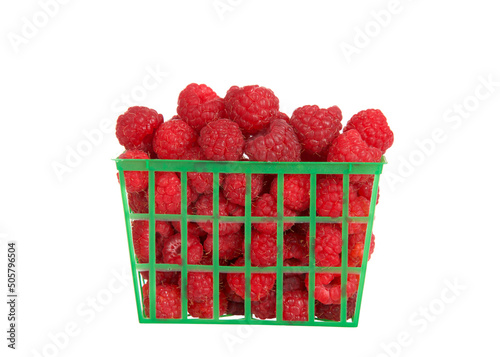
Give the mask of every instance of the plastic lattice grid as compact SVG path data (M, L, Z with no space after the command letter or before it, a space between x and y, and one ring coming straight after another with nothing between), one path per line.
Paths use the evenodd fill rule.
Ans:
M383 166L386 162L384 158L378 163L296 162L298 163L254 162L243 161L229 162L168 160L115 160L119 174L137 308L139 321L143 323L233 324L291 325L356 327L358 323L369 252L379 179ZM329 272L341 275L340 321L315 319L315 306L314 289L308 290L308 321L284 321L282 316L283 286L283 273L308 273L308 286L315 286L315 273ZM244 251L250 253L251 235L251 223L262 222L277 222L277 265L270 267L251 267L250 254L244 254L245 266L219 266L219 222L244 222ZM149 213L142 214L134 213L129 208L125 186L124 171L149 171L149 187L155 187L155 172L163 171L180 173L181 183L181 214L155 214L155 190L149 190ZM333 267L316 267L315 252L316 223L342 223L342 257L347 257L348 247L348 224L352 223L366 223L366 231L363 257L361 267L348 267L348 259L342 259L341 266ZM157 271L181 271L181 319L161 319L156 317L156 275ZM187 284L187 272L201 272L204 271L213 272L213 319L192 318L188 313ZM276 272L276 318L263 320L253 317L251 311L252 305L250 301L250 279L252 273L269 273ZM212 265L187 265L187 221L203 221L211 220L213 227L213 251ZM219 187L220 173L244 173L246 177L245 216L219 216ZM309 223L309 266L283 266L283 226L284 222ZM297 216L289 217L283 215L283 187L285 174L310 174L310 216ZM187 172L202 172L213 173L213 216L189 215L187 211ZM277 174L277 217L251 217L252 202L250 192L251 174ZM317 177L321 174L332 174L343 175L343 202L342 217L328 217L318 216L316 212L316 195ZM182 265L156 263L155 230L156 220L179 221L181 225L181 249ZM245 290L244 317L219 316L219 293L220 273L237 273L245 273ZM373 175L373 184L368 217L349 217L349 176L354 174ZM132 220L149 220L149 263L143 264L138 263L134 251L131 224ZM347 321L347 306L346 287L348 274L360 274L354 315ZM144 282L140 271L149 271L150 316L145 316L141 286Z

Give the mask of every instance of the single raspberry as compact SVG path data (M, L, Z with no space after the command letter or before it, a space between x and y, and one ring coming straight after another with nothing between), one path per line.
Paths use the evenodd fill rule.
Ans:
M321 273L317 273L315 277L315 292L314 290L315 299L322 303L327 305L334 304L340 304L341 298L341 274ZM346 289L346 294L347 298L351 297L357 292L359 281L359 275L355 274L348 274ZM305 282L307 290L309 288L308 279L306 276Z
M163 257L163 262L167 264L182 264L181 249L181 234L177 233L169 237L165 240L164 246L162 251ZM188 233L187 240L187 256L188 264L196 264L200 262L202 258L203 254L203 247L200 241L199 237L192 235Z
M213 319L213 297L199 302L195 301L188 301L188 310L189 314L193 317L202 318ZM221 291L219 298L219 316L222 316L226 314L228 309L228 301Z
M213 298L213 272L189 272L187 279L187 294L188 300L189 300L198 302Z
M306 290L305 283L305 273L287 273L289 274L284 274L283 279L283 292L298 290Z
M341 262L340 257L342 250L342 232L337 228L335 224L324 223L326 224L316 224L316 235L315 250L316 266L331 267L339 266Z
M179 286L166 284L164 285L161 284L156 286L156 317L159 319L177 319L181 318L181 295ZM149 283L143 286L144 307L144 311L147 318L150 317Z
M170 172L156 172L155 193L155 209L157 214L181 214L181 182L176 173ZM189 186L187 186L187 203L189 204L196 196L192 192Z
M279 110L279 101L271 89L254 85L241 87L233 86L228 90L224 100L228 118L232 120L238 124L245 135L251 134L255 134L269 125L271 118L277 115Z
M342 116L341 110L336 105L327 109L321 109L316 105L306 105L295 110L292 115L290 122L297 134L299 140L306 152L313 155L320 155L327 150L333 139L338 136L342 126L341 122Z
M153 142L153 148L159 159L168 159L177 160L181 158L185 155L186 151L195 146L198 138L196 132L184 121L177 119L173 119L161 124L155 134Z
M250 293L251 301L257 301L263 298L270 292L274 285L276 280L276 274L272 273L253 273L250 278L251 284L251 289ZM243 298L245 297L245 273L227 273L227 282L231 289L239 296ZM244 258L238 258L238 260L232 265L237 266L244 266Z
M370 201L364 197L359 196L351 200L349 204L349 217L368 217L370 208ZM367 223L349 223L349 233L353 234L358 233L362 233L365 229Z
M272 235L253 230L251 238L251 262L252 266L258 266L263 267L272 266L276 266L277 260L277 241L276 234Z
M315 312L317 319L336 321L340 321L340 312L341 308L340 304L334 304L326 305L316 301ZM351 319L354 315L356 306L357 292L354 295L347 299L347 311L346 320Z
M242 230L237 231L237 232L225 235L219 235L219 259L224 260L231 260L241 256L243 249L244 236ZM210 254L213 249L213 237L210 233L204 241L204 248L206 253Z
M216 119L225 117L225 112L224 101L209 87L204 84L191 83L183 90L179 93L177 112L182 119L198 132L207 124L216 120Z
M358 196L360 196L364 197L369 200L371 200L372 191L373 187L373 179L371 179L365 183L359 184L361 185L356 185L357 193ZM377 197L376 204L378 204L379 200L379 194L380 188L378 188L377 193Z
M116 128L116 136L120 144L122 145L128 150L138 149L148 153L152 153L152 143L155 132L163 121L163 116L155 111L155 110L144 107L134 106L136 107L131 107L123 114L118 117Z
M362 139L370 146L379 149L384 154L388 148L392 146L394 139L394 135L387 122L387 119L381 111L377 109L367 109L356 114L349 120L344 128L344 132L354 129L358 131Z
M213 174L205 172L188 172L187 175L189 185L193 191L199 194L212 193L213 191ZM198 145L196 145L186 151L180 158L182 160L207 160L203 153L201 149Z
M307 291L299 290L289 291L283 293L283 321L308 321L308 295Z
M142 191L140 192L128 193L128 202L131 212L140 214L143 213L148 213L148 196L147 191Z
M232 202L239 205L244 206L245 204L246 182L246 174L232 173L224 176L224 179L222 185L223 192L228 201ZM264 182L264 174L251 174L251 199L253 200L261 194L263 188Z
M265 193L254 202L252 208L252 216L257 217L277 217L277 204L276 199L271 194ZM252 223L253 227L260 232L270 234L276 236L277 232L277 222L261 222L259 223ZM288 217L293 216L297 216L297 212L294 211L284 206L283 210L283 214ZM283 225L283 230L285 231L289 229L293 226L294 222L285 222Z
M302 174L290 174L284 175L283 198L284 206L292 210L300 212L309 208L310 188L310 175ZM270 193L277 199L277 179L274 179L271 185Z
M326 175L318 178L317 187L317 198L316 207L318 216L338 217L342 216L343 206L343 184L341 180L337 182L333 175ZM350 205L357 196L354 186L350 185L349 188L349 199Z
M378 149L370 146L365 142L363 140L359 133L355 130L348 130L339 135L333 142L328 153L327 161L332 162L378 162L381 160L382 152ZM350 175L350 182L366 182L374 175Z
M234 292L229 285L227 281L227 273L221 273L220 276L220 280L222 284L222 289L228 300L229 301L240 303L244 302L244 298L241 297Z
M198 142L201 148L203 153L208 160L221 161L236 161L241 160L245 143L243 135L237 124L227 119L219 119L208 124L201 130Z
M287 231L284 236L284 244L283 253L284 265L293 266L307 266L309 263L309 247L308 249L309 236L302 234L298 232L291 231Z
M132 234L135 253L140 263L149 263L149 222L145 220L136 220L132 222ZM162 252L163 246L166 238L173 234L173 229L167 222L157 221L155 225L155 243L156 261L161 263Z
M363 233L351 234L349 235L348 248L348 267L361 267L364 252L365 236L365 232L361 232ZM370 259L375 247L375 236L372 234L370 245L368 260Z
M148 171L125 171L124 174L125 179L126 189L128 193L135 193L143 191L148 188ZM148 154L143 151L139 150L127 150L118 157L120 159L149 159ZM118 178L119 180L119 176L117 173Z
M258 301L251 301L251 309L252 313L259 319L272 319L276 318L276 293L273 289L269 294Z
M264 129L256 135L247 140L245 148L245 152L251 161L284 162L295 162L300 161L301 151L301 146L295 133L292 127L282 119L275 119L270 123L269 128Z
M197 215L202 215L211 216L213 213L213 199L212 195L201 195L196 202L194 206ZM219 215L221 216L240 215L244 214L240 211L235 211L233 205L230 205L224 197L220 196L219 199ZM219 235L225 235L234 233L240 230L242 223L219 223ZM213 225L211 221L203 221L197 223L206 233L212 234L212 229Z

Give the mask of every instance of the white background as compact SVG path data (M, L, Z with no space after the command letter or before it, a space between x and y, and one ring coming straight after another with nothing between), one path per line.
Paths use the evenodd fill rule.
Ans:
M499 7L491 0L463 1L294 1L244 0L152 1L61 1L50 7L40 5L51 1L4 1L0 7L1 39L0 93L1 105L0 151L2 159L0 220L1 246L0 270L5 270L6 242L15 239L19 245L19 356L85 356L96 354L150 356L175 354L209 356L303 355L400 356L490 354L497 350L498 287L496 274L500 246L494 222L498 220L500 195L497 176L500 99ZM122 152L113 132L115 118L132 103L153 107L167 118L175 114L177 94L190 82L207 83L222 96L231 85L261 84L274 90L285 113L305 104L339 105L346 120L359 110L375 107L384 111L395 134L395 145L388 151L375 227L377 246L369 265L359 327L355 329L326 328L165 325L140 325L137 321L120 196L112 159ZM140 87L150 71L163 72L144 89ZM1 308L0 330L7 329L6 309ZM4 296L6 271L1 271L0 292ZM86 153L79 160L70 154L76 150ZM88 144L85 133L94 133L94 143ZM0 351L7 351L4 331ZM68 327L74 334L65 338Z

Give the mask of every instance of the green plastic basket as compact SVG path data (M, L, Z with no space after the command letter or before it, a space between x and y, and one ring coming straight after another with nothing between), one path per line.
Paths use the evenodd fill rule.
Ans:
M379 179L383 166L386 162L384 156L379 163L371 163L299 162L295 163L257 162L244 161L230 162L167 160L147 160L119 159L115 160L119 174L137 309L140 323L234 324L331 326L348 327L356 327L358 323L370 246ZM341 274L341 288L340 321L322 320L315 318L315 308L314 289L308 289L308 321L284 321L282 317L283 281L283 274L295 272L308 273L309 286L315 286L315 272L328 272ZM244 254L245 266L219 266L219 254L218 241L219 222L244 222L244 252L250 252L251 234L251 222L277 222L277 265L273 267L251 267L250 254ZM240 217L212 215L213 216L188 215L187 210L187 172L202 172L213 173L213 213L219 213L219 173L246 173L246 192L245 215ZM154 187L155 171L180 172L181 184L181 214L156 214L154 189L149 190L149 213L143 214L133 213L129 208L124 176L124 171L149 171L149 187ZM348 226L350 222L367 223L363 258L361 267L348 267L348 259L343 259L340 267L316 267L314 241L316 234L316 223L342 223L342 257L347 257L348 245ZM213 305L213 319L192 318L188 313L187 304L187 273L193 271L208 271L213 273L214 294ZM182 307L180 319L160 319L156 317L156 275L157 271L181 271L181 299ZM251 316L250 281L251 273L265 273L276 272L276 318L271 320L261 320ZM277 217L251 217L250 174L277 174L278 196ZM309 223L310 236L309 249L309 266L283 266L283 222L298 222ZM213 265L187 265L187 221L213 221ZM318 174L334 174L343 175L343 215L336 218L316 216L316 187ZM219 274L231 272L245 273L245 317L219 316ZM310 174L310 216L283 217L283 187L285 174ZM155 220L174 221L181 221L181 257L184 264L178 265L156 263L155 240ZM349 195L349 176L354 174L373 175L374 178L368 217L348 217ZM132 220L149 220L149 263L138 264L134 251L131 224ZM360 274L355 311L352 319L347 320L347 305L346 286L348 274ZM140 272L149 270L150 306L150 317L145 317L141 287L144 282Z

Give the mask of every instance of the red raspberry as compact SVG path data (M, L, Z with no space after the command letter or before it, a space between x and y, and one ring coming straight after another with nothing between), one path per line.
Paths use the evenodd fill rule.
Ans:
M369 217L370 201L364 197L357 197L350 202L349 207L349 217ZM364 223L349 223L349 233L353 234L362 232L365 230L366 224Z
M153 144L153 148L159 159L168 159L177 160L182 158L191 147L195 146L198 138L196 132L184 121L177 119L172 119L160 125L154 136Z
M200 237L206 236L207 233L203 230L200 227L197 222L187 222L188 231L188 235L189 234ZM181 222L179 221L172 221L171 223L173 227L177 232L181 233ZM195 213L193 206L193 204L190 204L187 209L187 213L190 215L194 215Z
M245 315L244 304L243 302L237 302L228 300L228 306L227 315L235 316L238 315Z
M200 136L198 142L205 156L208 160L221 161L236 161L241 160L245 143L243 135L237 124L227 119L219 119L206 125L200 132Z
M148 196L147 191L140 191L142 192L128 193L128 202L130 209L133 213L148 213Z
M357 191L357 195L360 196L364 197L369 200L371 200L371 196L373 187L373 179L371 179L365 183L363 183L360 185L356 185ZM379 194L380 188L378 188L377 193L377 199L376 204L378 204L379 200Z
M286 122L290 124L290 120L289 116L285 113L281 112L279 112L270 120L278 119L282 119L286 121Z
M175 285L171 285L167 284L163 285L159 284L156 288L156 317L159 319L177 319L181 318L181 299L180 288ZM144 307L144 311L147 318L150 318L149 297L149 283L143 286Z
M193 317L202 318L213 319L213 297L200 302L188 301L188 310L189 314ZM221 291L219 298L219 316L222 316L226 314L228 309L228 301Z
M317 187L317 198L316 207L318 215L321 216L338 217L342 216L343 204L343 185L342 181L336 181L333 175L327 175L318 178ZM357 197L355 189L351 184L349 187L349 202L351 203Z
M135 253L140 263L149 263L149 222L145 220L136 220L132 222L132 234ZM161 261L163 245L166 238L173 234L173 230L171 226L168 222L157 221L155 230L156 258L157 263Z
M321 109L316 105L306 105L295 110L290 120L291 125L293 126L300 142L307 153L312 154L320 155L327 150L333 139L337 137L342 127L341 121L342 119L342 114L339 108L335 106L325 109Z
M305 151L304 150L301 154L301 160L299 161L306 162L326 162L327 160L327 158L328 150L326 150L320 154L311 154Z
M134 193L142 191L148 189L148 171L125 171L124 173L126 188L127 192ZM144 151L138 150L127 150L118 157L120 159L149 159L148 155ZM117 175L119 179L119 175L117 174Z
M334 304L326 305L316 301L315 312L317 319L336 321L340 321L340 308L341 310L340 304ZM347 299L347 311L346 320L350 319L354 316L356 305L357 293Z
M305 285L305 274L303 273L287 273L289 274L284 274L283 279L283 292L291 291L296 290L306 290Z
M341 230L337 229L335 224L324 223L326 224L316 224L316 235L315 250L316 266L331 267L340 266L341 261L340 258L340 254L342 251L342 234ZM307 236L309 240L309 231Z
M308 321L308 295L307 291L296 290L294 291L288 291L283 293L283 321Z
M225 235L219 235L219 259L224 260L232 260L242 255L243 248L244 236L242 230L237 231L237 232ZM209 254L212 253L213 247L213 237L210 233L205 240L204 243L205 252Z
M252 216L257 217L277 217L277 201L271 194L265 193L254 202L252 208ZM273 222L262 222L260 223L252 223L253 227L260 232L265 233L276 236L277 232L277 223ZM284 216L296 216L298 213L285 207L283 209ZM289 229L293 226L294 222L287 222L283 224L283 230L285 231Z
M255 85L241 87L233 86L228 90L224 100L228 117L239 125L242 131L245 135L250 134L255 134L269 125L271 118L277 115L279 110L279 100L274 94L272 90Z
M232 202L239 205L244 206L245 204L246 182L246 178L245 174L232 173L225 175L222 185L223 192L228 201ZM264 183L264 174L251 174L251 198L252 200L259 196L262 191Z
M182 264L181 249L181 234L177 233L169 237L165 240L164 246L162 251L163 257L163 262L167 264ZM201 261L203 254L203 247L200 242L199 237L192 235L188 233L187 240L188 247L187 248L187 256L188 264L197 264Z
M227 273L221 273L220 276L220 280L222 283L224 293L229 301L240 303L244 302L244 299L238 295L232 290L227 281Z
M213 298L213 272L189 272L187 279L187 294L188 300L194 301L198 302ZM180 280L179 283L180 286Z
M187 172L188 183L193 191L199 194L212 193L213 191L213 174L205 172ZM196 145L186 151L185 154L180 157L181 160L206 160L206 159L201 149L198 145Z
M273 289L269 294L258 301L251 301L251 309L252 313L256 317L260 319L272 319L276 318L276 293Z
M163 121L163 116L155 111L155 110L144 107L134 106L136 107L131 107L123 114L118 117L116 128L116 136L120 144L124 146L126 150L138 149L149 153L153 152L152 147L153 135Z
M365 142L364 142L359 133L355 130L348 130L338 136L333 142L328 153L327 161L334 162L378 162L381 160L382 152L378 149L370 146ZM372 175L350 175L350 182L365 182L369 180Z
M251 240L251 262L252 266L258 266L263 267L272 266L276 266L277 260L277 240L276 235L272 235L263 233L253 230Z
M309 208L310 188L310 175L302 174L289 174L284 176L283 196L284 206L292 210L300 212ZM277 177L271 184L270 193L277 199Z
M176 173L170 172L156 172L155 193L155 209L157 214L181 214L181 182ZM189 204L196 197L192 193L190 187L187 185L187 203Z
M365 235L367 234L363 231L362 233L352 234L349 235L348 248L348 267L361 267L364 251ZM375 237L372 233L368 260L370 259L375 247Z
M250 293L251 301L257 301L263 298L270 292L274 285L276 280L276 274L272 273L252 273L251 276L251 291ZM228 284L233 291L239 296L243 298L245 297L245 273L227 273L227 280ZM239 266L244 266L244 258L240 258L232 265Z
M386 118L380 110L376 109L367 109L356 114L349 120L344 128L344 132L354 129L358 131L362 139L370 146L379 149L384 154L388 148L392 146L394 139L394 135L389 126Z
M289 231L284 234L284 244L283 253L284 265L299 266L307 266L309 263L309 247L308 249L309 236L304 235L298 232Z
M334 304L340 304L341 300L341 283L340 274L322 273L317 273L315 279L315 299L322 303L327 305ZM347 298L351 297L357 292L359 280L359 275L355 274L348 274L346 289ZM307 276L305 280L306 288L309 288L308 279Z
M211 216L213 213L213 199L212 195L201 195L196 202L194 207L197 215L202 215ZM243 212L234 210L234 205L229 204L225 198L221 196L219 198L219 215L222 216L242 216ZM219 235L225 235L237 232L241 227L243 223L238 223L219 223ZM198 224L206 233L212 234L212 229L213 225L211 221L207 221L203 222L198 222Z
M207 124L216 120L216 119L225 117L225 109L223 100L209 87L204 84L191 83L183 90L179 93L177 112L181 118L185 121L194 129L198 132Z
M295 162L300 161L301 151L301 146L296 135L291 126L282 119L275 119L270 123L269 128L264 129L256 135L248 139L245 148L245 152L251 161L284 162Z

